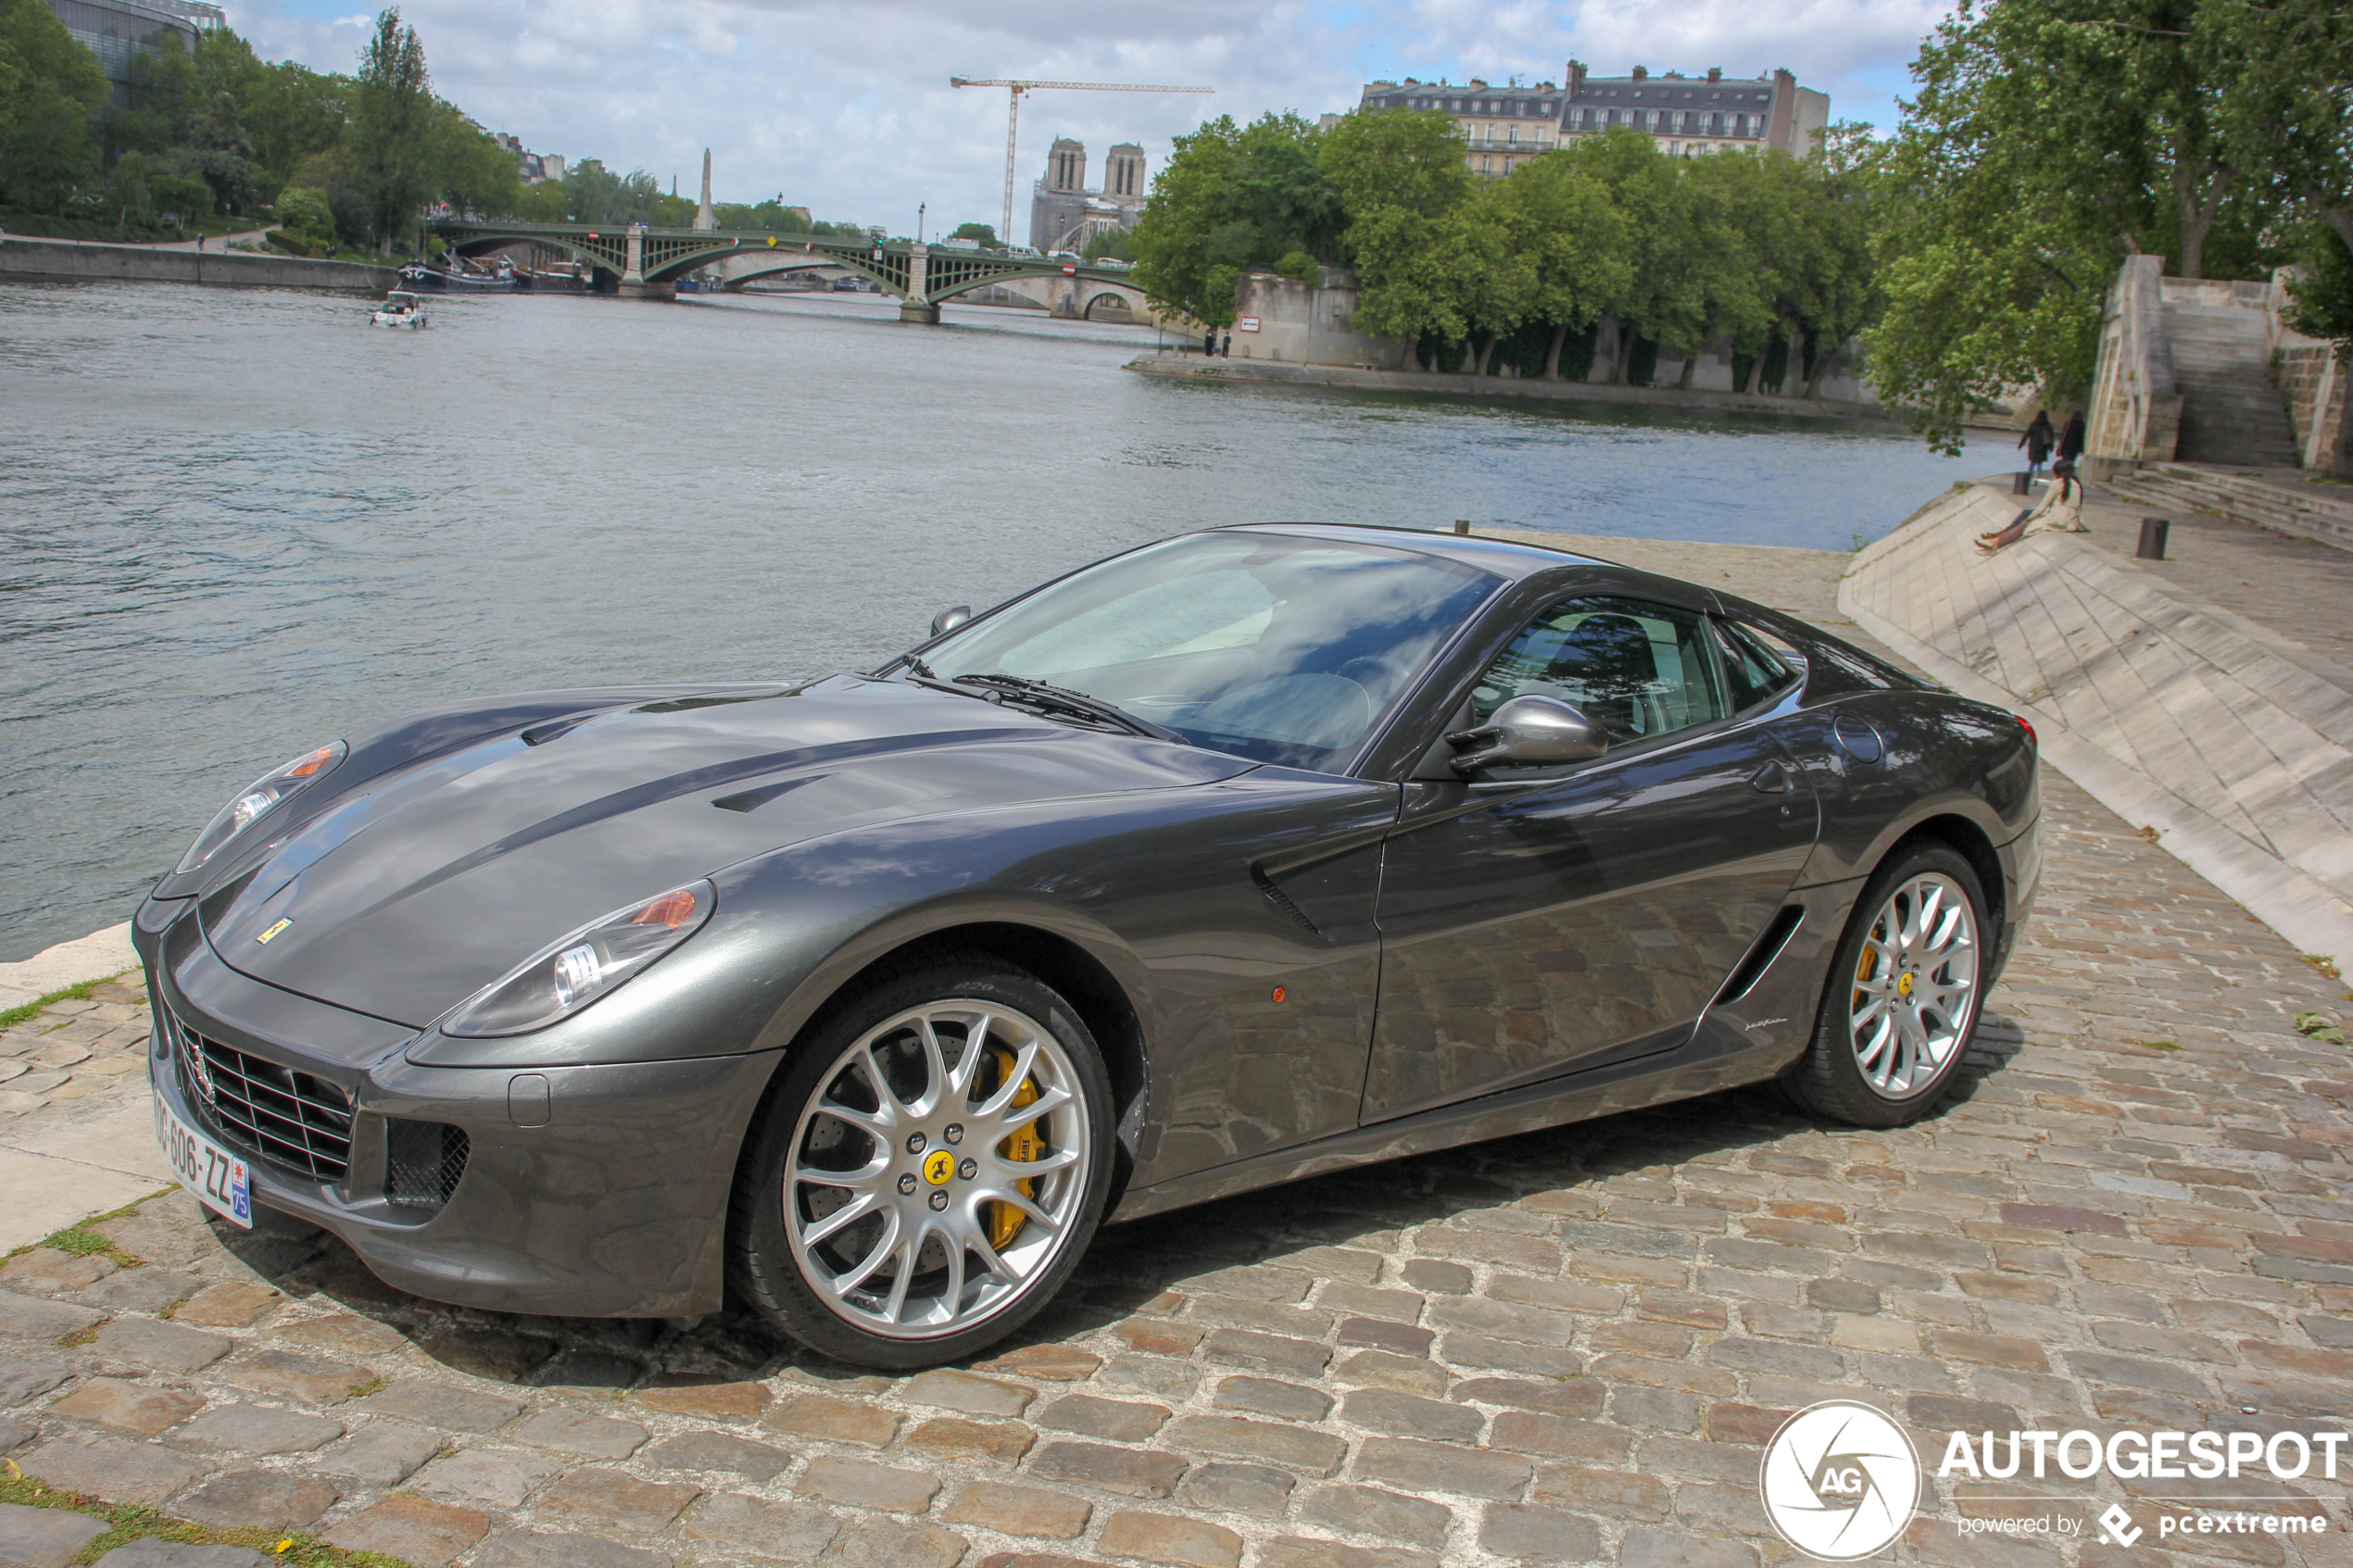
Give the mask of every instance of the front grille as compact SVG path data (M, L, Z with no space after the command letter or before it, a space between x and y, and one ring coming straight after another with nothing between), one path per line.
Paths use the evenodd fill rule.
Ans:
M470 1137L462 1128L443 1123L393 1118L387 1119L385 1198L394 1205L434 1210L446 1205L464 1173L470 1152Z
M353 1116L348 1098L336 1085L198 1035L174 1018L182 1081L199 1100L217 1130L233 1145L320 1182L339 1183L347 1175Z

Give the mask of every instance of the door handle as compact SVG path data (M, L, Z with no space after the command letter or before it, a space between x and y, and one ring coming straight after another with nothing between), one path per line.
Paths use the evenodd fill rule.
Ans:
M1788 794L1793 786L1788 772L1780 762L1768 761L1750 777L1750 784L1760 792L1771 795Z

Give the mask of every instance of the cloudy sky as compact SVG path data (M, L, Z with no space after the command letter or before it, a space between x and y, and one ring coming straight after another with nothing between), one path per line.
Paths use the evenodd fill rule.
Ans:
M755 200L778 194L823 217L912 228L918 202L929 205L929 227L995 219L1001 204L1005 92L950 88L950 75L1214 86L1214 96L1040 92L1024 100L1016 227L1026 229L1026 193L1054 136L1074 135L1088 145L1090 183L1100 182L1101 150L1121 140L1140 142L1156 170L1175 137L1213 115L1347 109L1368 79L1558 81L1570 56L1606 75L1632 67L1753 76L1780 66L1832 95L1832 115L1888 125L1918 42L1948 6L1937 0L409 0L402 9L422 35L439 91L491 129L515 133L533 150L599 157L618 171L641 167L693 194L704 146L713 149L719 199ZM232 22L267 56L348 71L370 23L361 0L223 0Z

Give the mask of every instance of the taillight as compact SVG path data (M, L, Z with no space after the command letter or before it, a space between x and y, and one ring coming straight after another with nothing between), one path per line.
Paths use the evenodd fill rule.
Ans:
M2020 715L2014 715L2031 747L2039 749L2039 740L2033 726L2027 719Z

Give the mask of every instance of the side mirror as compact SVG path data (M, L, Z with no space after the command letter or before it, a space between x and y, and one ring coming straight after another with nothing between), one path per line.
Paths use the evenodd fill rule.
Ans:
M931 636L937 637L973 620L973 612L969 605L960 605L943 610L934 617L930 624Z
M1456 772L1465 776L1495 767L1555 765L1594 759L1605 754L1609 741L1601 728L1577 708L1559 699L1540 695L1525 695L1509 699L1496 709L1486 725L1447 735L1447 743L1459 750L1452 764Z

